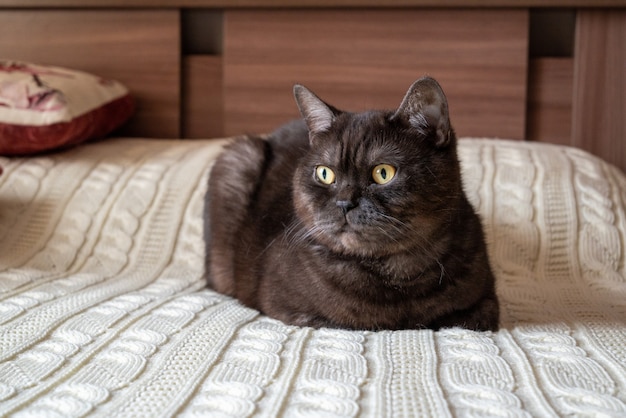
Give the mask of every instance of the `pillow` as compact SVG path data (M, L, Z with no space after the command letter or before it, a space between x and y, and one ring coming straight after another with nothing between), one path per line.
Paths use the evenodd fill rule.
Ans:
M134 102L127 88L116 81L103 79L87 73L63 68L0 60L0 155L8 155L29 154L75 144L88 140L103 137L127 121L134 112Z

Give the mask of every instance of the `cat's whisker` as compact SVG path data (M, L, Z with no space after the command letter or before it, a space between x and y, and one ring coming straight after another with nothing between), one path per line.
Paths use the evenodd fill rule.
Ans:
M271 240L267 246L257 255L256 259L258 259L261 257L273 246L277 239L276 238L272 240Z
M323 229L315 225L311 227L303 227L302 221L295 220L287 229L283 237L283 241L284 239L288 245L287 248L293 248L298 246L312 239L319 238L323 233Z
M445 276L445 268L443 264L437 259L436 261L439 266L441 271L439 279L439 285L441 285L443 281L443 277Z
M425 236L421 231L413 227L409 224L401 221L396 218L381 213L381 215L397 222L405 229L401 231L398 226L391 224L388 225L392 226L404 235L411 235L418 238L420 240L415 240L415 238L410 239L411 243L414 244L414 248L405 250L417 258L427 258L439 263L438 259L440 255L434 251L432 245L420 244L430 242L429 237ZM388 231L383 231L388 238L393 239L389 234ZM394 242L398 243L402 242L398 239L394 239Z
M392 222L385 223L385 226L393 228L400 236L404 236L409 229L410 229L409 225L402 221L392 216L383 213L379 211L376 211L376 214L386 220L387 220ZM388 231L384 231L387 235L388 235Z
M290 225L286 227L285 232L282 239L288 243L290 243L294 242L292 240L297 237L297 236L300 231L298 228L302 225L302 223L299 219L295 219L297 220L292 221Z

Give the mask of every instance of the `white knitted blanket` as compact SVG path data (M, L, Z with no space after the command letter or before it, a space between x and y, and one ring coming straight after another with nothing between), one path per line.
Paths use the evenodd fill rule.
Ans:
M34 158L0 159L4 172L0 178L0 416L98 416L118 418L128 416L399 417L496 416L503 417L626 416L626 176L617 170L579 150L539 144L490 140L462 140L460 147L467 192L483 217L502 310L500 332L484 334L457 329L439 331L357 332L284 326L203 287L202 210L209 166L224 142L120 139L83 146L63 153Z

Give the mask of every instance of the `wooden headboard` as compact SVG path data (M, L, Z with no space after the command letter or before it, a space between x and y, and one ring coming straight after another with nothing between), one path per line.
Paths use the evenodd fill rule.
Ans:
M0 57L82 69L126 83L138 100L138 112L123 134L131 136L197 138L269 131L298 114L290 92L294 82L305 84L330 103L347 110L397 106L411 82L426 73L438 79L448 95L453 123L459 135L546 141L583 147L626 170L626 138L623 120L626 115L626 6L625 0L478 0L470 5L460 0L236 0L0 0ZM566 46L549 47L555 38Z

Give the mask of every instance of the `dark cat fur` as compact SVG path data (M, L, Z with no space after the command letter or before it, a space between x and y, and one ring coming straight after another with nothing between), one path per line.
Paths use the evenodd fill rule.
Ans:
M430 78L422 78L411 86L397 111L342 112L325 103L303 86L294 86L296 101L304 118L281 127L268 138L247 137L231 143L216 161L210 177L205 212L206 267L209 285L218 291L236 297L246 305L289 324L304 326L367 329L439 328L457 326L478 330L496 330L498 326L498 304L480 221L463 192L454 131L450 125L446 98L438 83ZM379 185L372 180L372 169L383 162L398 169L389 184ZM326 185L316 178L315 171L320 164L331 168L336 176L334 183Z

